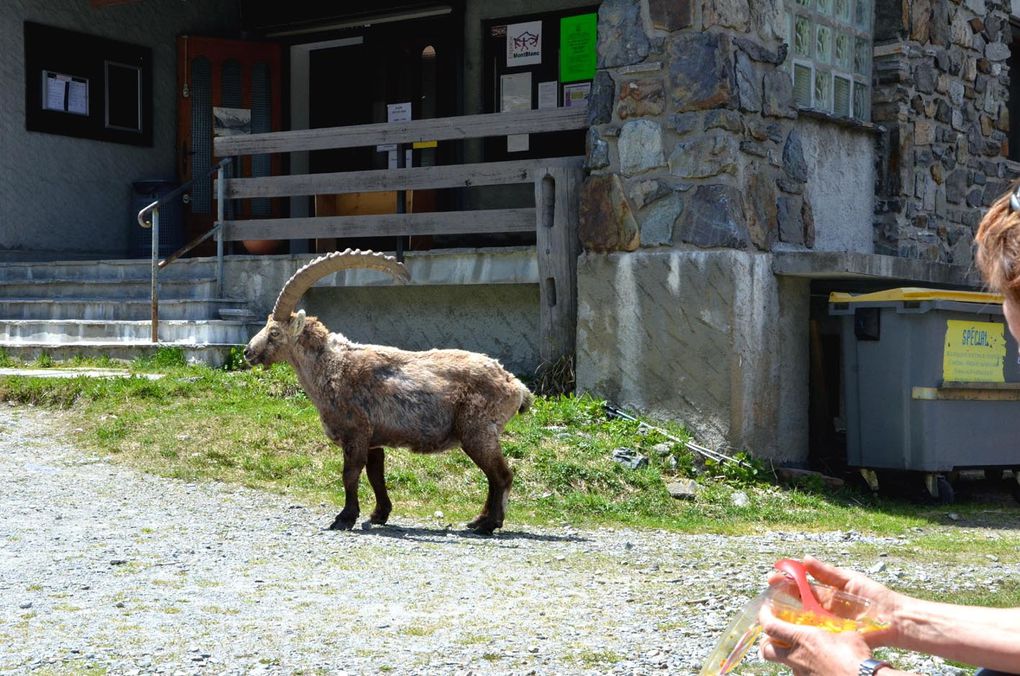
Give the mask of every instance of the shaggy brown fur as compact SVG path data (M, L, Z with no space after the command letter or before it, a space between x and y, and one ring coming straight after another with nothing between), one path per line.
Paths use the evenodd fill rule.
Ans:
M357 485L365 468L377 502L369 520L379 525L386 522L392 507L384 481L384 447L405 447L416 453L440 452L459 445L488 478L488 496L480 515L467 526L478 532L489 533L502 525L513 475L503 456L499 438L510 417L529 408L533 398L528 389L495 360L480 354L459 350L406 351L390 347L354 343L337 333L330 333L320 321L301 312L292 314L289 321L274 321L271 315L265 327L250 341L243 354L250 363L267 365L284 360L293 366L306 393L318 409L326 435L343 448L345 505L330 528L351 529L360 514Z

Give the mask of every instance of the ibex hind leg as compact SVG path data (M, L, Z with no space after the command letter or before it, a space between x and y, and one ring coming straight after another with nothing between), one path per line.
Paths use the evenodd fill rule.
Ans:
M376 503L375 507L370 516L371 523L381 525L386 523L391 512L392 506L385 483L384 468L384 448L378 447L369 449L366 467L367 476L374 492Z
M485 503L479 516L467 524L467 528L482 534L491 534L493 530L503 526L506 504L512 483L513 475L503 456L497 434L483 433L476 436L462 439L462 445L465 452L485 474L488 481L488 491Z

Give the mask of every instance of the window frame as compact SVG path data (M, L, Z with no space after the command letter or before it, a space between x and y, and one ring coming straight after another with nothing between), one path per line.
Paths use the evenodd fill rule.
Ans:
M784 4L790 53L787 67L792 83L796 83L795 70L798 66L810 68L809 99L807 105L796 97L796 85L794 103L798 109L808 110L843 119L866 123L870 121L872 88L874 0L844 0L850 14L845 20L836 16L837 0L787 0ZM797 52L796 32L798 17L808 21L807 54ZM836 78L849 80L846 111L836 111ZM820 27L829 31L827 59L820 58L817 52ZM819 102L816 96L819 76L828 80L828 102ZM836 45L841 34L847 37L846 56L843 63L838 63L836 57ZM866 62L858 72L858 43L861 39L866 41ZM861 27L856 14L863 4L868 14L866 29ZM818 9L818 1L827 2L828 12ZM855 110L855 97L860 97L861 110Z

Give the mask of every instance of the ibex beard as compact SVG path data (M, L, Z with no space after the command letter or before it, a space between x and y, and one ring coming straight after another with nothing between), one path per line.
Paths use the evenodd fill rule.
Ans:
M286 362L292 365L305 392L316 407L327 436L343 449L345 505L329 528L351 530L359 516L358 484L364 468L377 501L369 519L373 524L385 524L392 508L384 480L384 447L403 447L418 453L434 453L460 446L482 471L488 480L488 494L481 512L467 527L485 535L502 526L513 475L502 453L500 437L508 421L517 413L526 411L534 398L527 388L495 360L479 353L450 349L407 351L391 347L353 343L339 333L331 333L318 319L293 310L303 293L322 276L348 268L368 268L386 271L402 282L409 278L405 267L391 258L373 252L347 251L320 257L299 270L284 287L264 328L250 340L243 354L251 365Z

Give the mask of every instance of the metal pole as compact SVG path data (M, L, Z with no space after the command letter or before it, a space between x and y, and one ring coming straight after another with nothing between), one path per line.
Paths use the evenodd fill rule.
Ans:
M217 174L217 221L215 225L217 229L216 236L217 266L216 289L216 298L223 298L223 269L224 265L223 232L223 225L225 210L225 180L226 176L225 165L221 162Z
M402 215L406 213L406 193L403 189L396 192L396 213ZM405 144L399 143L395 145L397 149L396 168L398 169L405 168ZM404 236L398 234L395 247L396 259L400 262L404 262Z
M158 206L152 210L151 247L151 288L150 292L151 296L151 343L158 343L158 274L159 252L159 210Z

